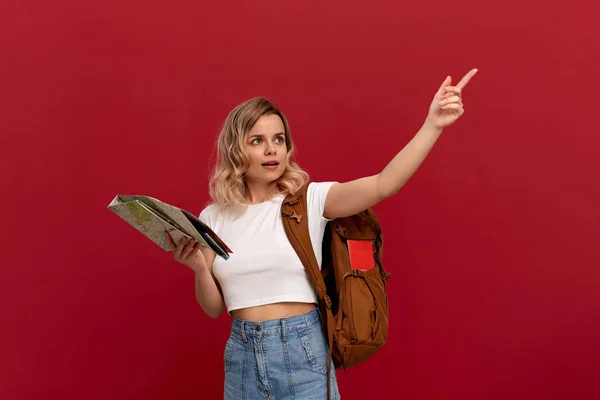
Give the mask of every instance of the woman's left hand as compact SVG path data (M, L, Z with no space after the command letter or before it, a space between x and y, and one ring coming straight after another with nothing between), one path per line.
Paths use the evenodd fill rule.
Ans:
M473 69L466 74L456 86L451 86L452 78L448 76L436 94L430 107L427 119L437 127L442 129L451 125L464 114L464 108L462 96L463 90L470 80L479 70Z

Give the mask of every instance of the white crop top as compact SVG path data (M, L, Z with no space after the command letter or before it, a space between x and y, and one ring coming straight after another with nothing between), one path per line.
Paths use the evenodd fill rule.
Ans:
M209 205L201 212L199 219L208 225L227 245L233 252L228 260L216 256L213 266L213 273L221 287L228 313L237 309L281 302L317 302L316 294L301 262L286 236L282 222L281 207L285 195L279 195L269 200L255 205L248 205L244 214L237 218L227 213L221 213L216 203ZM307 200L309 232L315 254L320 266L322 261L321 253L324 230L328 220L323 217L324 205L328 191L335 182L311 182L308 187Z

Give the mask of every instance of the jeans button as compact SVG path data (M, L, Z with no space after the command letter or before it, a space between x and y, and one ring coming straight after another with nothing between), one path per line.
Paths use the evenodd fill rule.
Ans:
M258 324L255 328L255 329L257 332L261 332L261 326L259 325Z

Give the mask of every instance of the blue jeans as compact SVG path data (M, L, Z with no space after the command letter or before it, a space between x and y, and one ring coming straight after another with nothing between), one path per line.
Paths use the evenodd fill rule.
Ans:
M224 355L225 377L224 400L327 400L327 362L331 362L331 399L340 399L333 363L329 357L328 344L321 327L319 310L316 308L306 314L280 319L258 322L244 321L234 317L230 336L227 342Z

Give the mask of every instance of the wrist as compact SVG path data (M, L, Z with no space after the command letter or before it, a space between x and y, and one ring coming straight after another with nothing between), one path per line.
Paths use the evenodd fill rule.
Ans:
M192 269L196 278L200 278L207 270L206 266L204 265L198 265L200 266L196 266L193 268Z
M445 127L437 125L434 121L430 116L427 116L425 121L424 121L422 129L428 130L434 134L440 135Z

